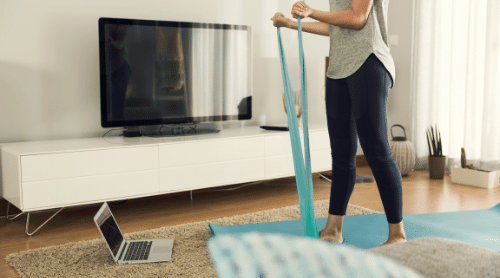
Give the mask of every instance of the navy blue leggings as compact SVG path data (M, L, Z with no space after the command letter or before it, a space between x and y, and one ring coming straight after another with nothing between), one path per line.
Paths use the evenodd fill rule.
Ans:
M329 213L333 215L345 215L349 200L355 185L357 142L358 135L365 156L376 181L388 222L394 224L402 222L402 179L400 171L391 153L390 146L388 140L387 113L386 109L389 90L393 84L391 76L377 57L372 53L358 71L346 78L340 79L333 79L327 78L326 89L326 107L328 128L330 139L332 159L332 180Z

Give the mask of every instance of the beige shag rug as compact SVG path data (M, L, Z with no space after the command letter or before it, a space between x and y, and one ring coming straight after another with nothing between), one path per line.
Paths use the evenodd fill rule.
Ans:
M124 265L115 264L102 238L98 239L36 249L11 254L6 257L6 261L15 269L21 277L217 277L207 246L211 233L208 224L233 225L270 222L300 219L299 205L291 206L230 217L166 227L151 230L124 234L127 240L171 238L175 239L172 258L170 262L160 263ZM317 218L323 218L328 216L329 200L315 201L315 212ZM349 204L346 215L356 215L380 213L366 208Z

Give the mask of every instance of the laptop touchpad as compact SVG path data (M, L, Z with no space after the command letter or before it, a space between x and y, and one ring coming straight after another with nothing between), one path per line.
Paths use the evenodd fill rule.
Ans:
M164 253L169 252L169 250L168 246L157 246L159 247L154 247L153 249L153 253Z

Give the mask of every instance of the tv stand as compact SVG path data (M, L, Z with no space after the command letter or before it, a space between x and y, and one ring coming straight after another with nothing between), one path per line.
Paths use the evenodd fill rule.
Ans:
M266 130L253 126L224 129L217 133L187 136L152 138L146 136L130 138L120 136L44 141L24 142L0 144L0 196L28 215L25 234L30 235L39 230L41 226L32 233L28 231L30 213L56 209L57 213L48 219L44 224L55 216L63 208L153 196L177 192L184 192L207 188L295 176L289 131ZM331 159L330 142L326 125L317 125L311 124L309 128L310 148L312 172L319 172L331 170ZM6 217L13 220L18 215Z

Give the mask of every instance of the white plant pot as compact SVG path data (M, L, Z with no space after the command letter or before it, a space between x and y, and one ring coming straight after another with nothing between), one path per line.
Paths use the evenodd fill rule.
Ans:
M452 180L453 183L457 183L479 187L484 188L493 188L500 185L500 170L487 172L485 171L474 170L466 168L450 167Z

